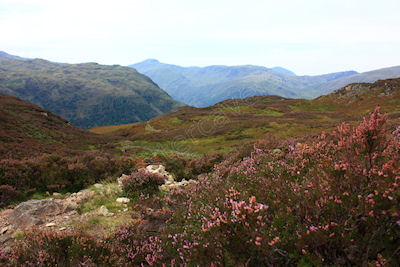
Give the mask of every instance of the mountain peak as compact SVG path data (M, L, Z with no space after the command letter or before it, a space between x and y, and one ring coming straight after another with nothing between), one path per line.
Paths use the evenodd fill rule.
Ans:
M285 74L291 75L295 75L295 73L293 71L286 69L282 67L277 66L270 69L273 70L273 71Z
M0 58L12 59L21 60L27 60L29 59L25 58L9 54L3 51L0 51Z
M142 63L159 63L161 62L156 59L149 58L151 59L147 59L141 62Z

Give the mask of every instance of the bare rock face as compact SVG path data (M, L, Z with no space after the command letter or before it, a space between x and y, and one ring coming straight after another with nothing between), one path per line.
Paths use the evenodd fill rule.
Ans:
M22 203L15 207L12 212L8 214L8 222L12 225L14 229L25 229L29 228L33 226L39 226L55 220L61 216L71 212L75 210L81 202L93 195L93 192L86 190L79 191L81 192L71 194L69 197L62 199L55 199L51 198L39 200L30 200Z
M44 199L40 200L32 200L19 204L8 217L11 223L19 228L24 229L34 226L40 225L45 223L47 218L54 217L63 213L67 211L68 207L64 205L60 202L53 199Z

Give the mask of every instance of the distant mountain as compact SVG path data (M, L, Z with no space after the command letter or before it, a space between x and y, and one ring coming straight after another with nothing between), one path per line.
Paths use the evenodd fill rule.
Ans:
M272 70L274 70L274 71L282 73L291 75L295 75L295 73L287 69L280 67L273 67Z
M304 89L307 87L325 83L332 80L357 73L352 71L316 76L297 76L292 72L280 67L268 68L260 66L247 65L239 66L219 66L197 67L184 67L162 63L154 59L150 59L129 66L150 77L162 88L168 92L173 98L193 106L200 107L208 106L227 99L236 98L243 98L251 96L264 95L277 95L285 97L295 98L308 97Z
M388 79L393 78L400 77L400 66L385 68L371 71L338 78L321 85L317 86L309 87L308 89L312 95L318 96L327 94L333 91L343 87L349 84L356 83L372 83L378 80Z
M53 112L65 118L75 125L84 128L105 125L114 125L147 120L170 111L182 104L174 100L154 83L151 79L129 67L100 65L96 63L72 64L65 64L55 63L40 59L22 59L3 53L0 56L0 93L16 96Z
M27 58L25 58L9 54L3 51L0 51L0 59L3 58L10 59L25 60L30 60Z
M224 100L234 98L243 98L251 96L268 95L275 95L292 98L306 98L311 99L330 92L343 86L349 83L358 82L371 82L381 79L400 77L400 67L393 67L360 74L354 71L347 71L314 76L297 76L292 72L280 67L269 68L249 65L237 66L184 67L162 63L154 59L151 59L129 66L148 76L171 95L175 99L197 107L202 107L209 106Z

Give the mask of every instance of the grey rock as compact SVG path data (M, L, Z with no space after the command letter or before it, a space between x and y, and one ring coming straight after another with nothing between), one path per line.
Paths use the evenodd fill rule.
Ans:
M31 200L22 203L17 206L9 216L9 221L17 228L26 228L39 225L44 224L47 218L56 216L65 212L66 212L69 207L64 205L60 202L50 198L50 199L35 200Z

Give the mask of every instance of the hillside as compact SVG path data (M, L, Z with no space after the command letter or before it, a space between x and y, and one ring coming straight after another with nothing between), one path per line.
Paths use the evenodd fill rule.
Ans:
M202 171L205 164L213 163L210 155L201 161L189 161L185 166L178 157L172 159L176 168L192 179L177 183L162 165L151 165L114 180L99 184L74 194L24 202L15 207L0 212L1 242L12 240L0 248L0 263L6 266L75 265L112 266L275 266L399 266L400 224L400 192L398 182L400 175L400 126L394 131L386 124L392 120L377 107L372 113L352 125L341 122L335 130L299 139L277 140L269 137L247 146L243 143L236 152L225 155L204 174L190 177L185 171L191 166ZM398 82L386 81L382 92L380 85L355 85L336 94L345 101L365 96L363 91L380 91L381 97L398 95Z
M110 66L95 63L73 64L59 64L40 59L22 60L3 53L0 57L0 93L16 96L32 103L36 104L61 116L77 126L84 128L105 125L120 124L147 120L170 111L181 104L174 100L147 77L130 68L116 65Z
M225 152L230 151L235 146L247 141L263 138L267 135L275 135L282 139L304 136L332 130L341 122L345 121L350 123L357 122L364 116L374 110L375 106L380 105L383 112L387 112L393 123L400 123L400 79L390 79L369 84L353 84L327 95L313 100L291 99L275 96L259 96L242 99L227 100L206 108L183 107L178 110L145 122L111 127L102 127L91 129L92 132L127 137L136 143L193 152L207 152L214 151Z
M234 98L245 98L250 96L269 95L276 95L289 98L314 98L332 91L350 83L361 82L373 82L379 79L395 78L400 76L400 67L393 67L359 74L354 71L347 71L314 76L297 76L292 72L279 67L269 68L258 66L247 65L243 66L220 66L196 67L184 67L162 63L154 59L151 59L129 66L148 76L162 88L168 92L173 98L193 106L200 107L210 106L224 100Z
M75 150L89 150L88 146L103 143L111 139L96 135L72 125L64 119L54 114L35 105L12 96L0 94L0 154L2 159L7 157L18 158L31 157L47 153L51 153L64 150L72 151Z
M63 118L37 106L12 96L0 94L0 208L9 202L18 199L22 199L35 193L43 193L47 191L79 190L99 180L115 175L119 175L125 170L130 168L133 164L125 158L122 152L114 147L115 138L97 135L81 129L71 124Z
M354 74L349 76L339 78L318 86L312 86L308 88L310 94L318 96L327 94L333 91L341 88L349 84L356 83L372 83L378 80L390 79L391 78L396 78L400 76L400 66L394 66L396 67L385 68L371 71L367 72Z

